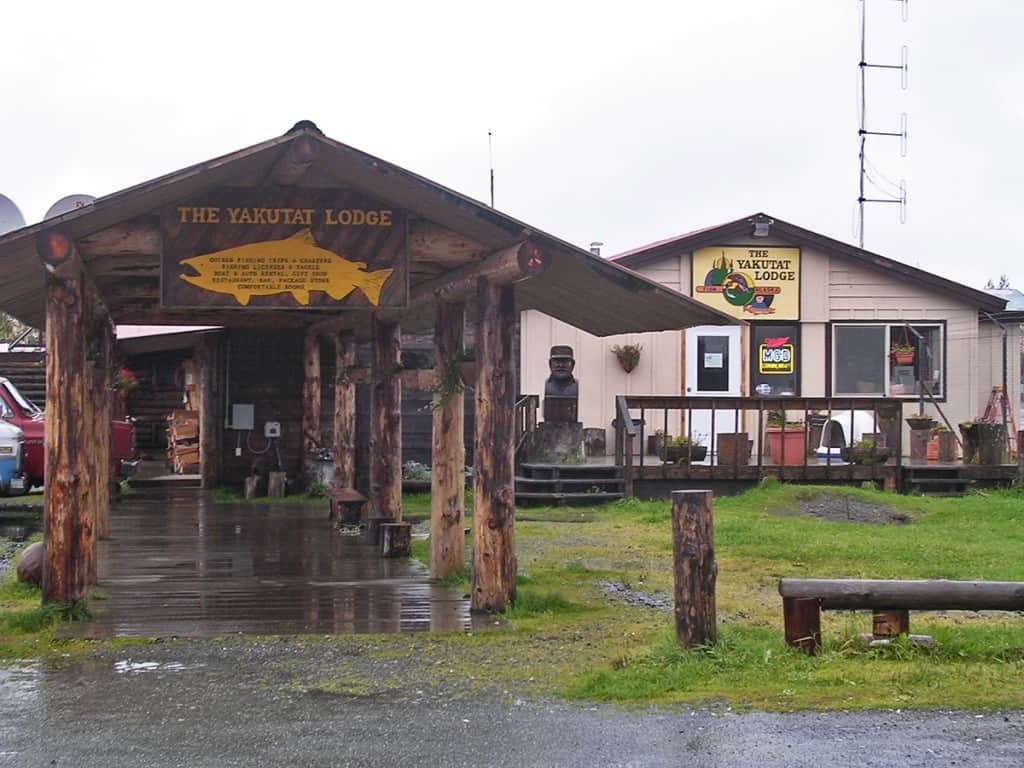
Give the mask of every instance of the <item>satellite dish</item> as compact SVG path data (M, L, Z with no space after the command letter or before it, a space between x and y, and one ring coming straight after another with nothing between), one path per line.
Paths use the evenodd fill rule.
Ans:
M15 203L5 196L0 193L0 235L25 226L25 219Z
M92 196L83 194L74 194L63 197L52 205L45 214L44 219L49 219L80 208L92 204L96 198Z

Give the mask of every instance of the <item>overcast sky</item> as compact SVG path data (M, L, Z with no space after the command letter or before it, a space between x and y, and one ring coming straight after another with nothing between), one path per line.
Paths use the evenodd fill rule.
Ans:
M488 129L493 130L498 209L581 246L603 240L606 255L762 210L798 225L855 244L859 0L678 0L674 2L332 3L94 2L4 5L3 18L0 142L0 192L13 199L32 223L58 198L73 192L100 196L283 133L299 119L312 119L327 134L483 201L488 197ZM868 148L877 181L906 179L909 196L906 224L900 225L897 205L867 208L866 248L974 286L1005 271L1015 287L1024 287L1024 265L1018 252L1024 180L1024 3L1019 0L915 0L904 23L896 0L868 0L868 61L896 64L902 43L909 47L909 89L903 92L895 72L868 73L868 129L896 130L901 112L909 113L909 156L901 158L897 140L871 139Z

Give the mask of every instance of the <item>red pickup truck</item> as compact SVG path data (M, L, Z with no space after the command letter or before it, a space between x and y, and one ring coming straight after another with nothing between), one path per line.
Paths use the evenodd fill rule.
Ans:
M44 412L36 405L22 396L14 384L4 377L0 377L0 418L22 429L24 436L24 455L23 470L25 477L25 491L34 486L41 487L44 482ZM130 420L119 421L112 421L111 467L112 477L125 478L135 469L135 439L134 428Z

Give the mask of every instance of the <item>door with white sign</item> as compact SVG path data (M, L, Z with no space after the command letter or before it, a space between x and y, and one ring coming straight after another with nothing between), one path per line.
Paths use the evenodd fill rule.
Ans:
M685 329L685 395L689 397L740 397L742 384L741 331L738 326L699 326ZM695 409L690 412L689 434L695 442L699 435L702 445L708 446L708 461L712 461L712 413L710 409ZM717 453L718 434L737 432L736 413L732 408L715 409L713 430L715 434L714 449ZM682 434L688 434L685 426Z

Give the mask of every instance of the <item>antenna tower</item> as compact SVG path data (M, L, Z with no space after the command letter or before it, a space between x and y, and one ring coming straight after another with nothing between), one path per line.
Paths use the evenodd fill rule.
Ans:
M884 188L868 174L868 162L865 151L868 136L898 137L900 141L900 154L905 157L907 153L907 114L902 112L899 131L873 131L867 129L866 104L866 75L868 69L899 70L901 77L901 88L906 91L908 79L908 53L906 45L901 47L900 64L882 64L868 62L866 54L866 12L867 0L858 0L860 7L860 42L859 81L859 182L857 231L859 246L864 248L865 203L895 203L899 205L901 223L905 222L907 197L905 179L898 184L889 181L878 171L878 175L893 188L898 187L898 193ZM903 22L907 21L909 0L890 0L900 3ZM866 197L866 181L883 197Z

